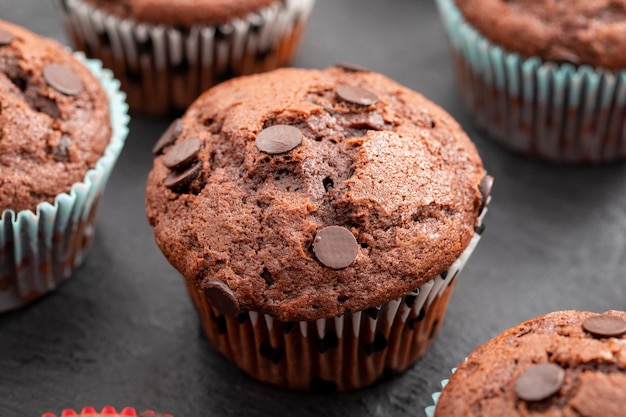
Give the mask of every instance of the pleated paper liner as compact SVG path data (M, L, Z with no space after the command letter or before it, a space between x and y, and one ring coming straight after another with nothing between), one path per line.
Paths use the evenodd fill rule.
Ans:
M22 306L52 291L68 278L74 269L80 265L94 237L96 215L106 184L124 144L128 130L127 125L129 120L124 95L119 90L119 82L114 79L110 71L102 68L100 61L85 59L83 53L75 53L75 57L85 64L101 83L108 97L111 117L112 137L103 155L92 169L87 172L83 181L73 184L69 192L58 195L52 204L45 202L38 204L35 211L25 210L17 212L7 209L3 211L0 217L0 312L11 310Z
M509 52L494 44L480 34L466 22L453 0L436 0L448 37L458 80L458 86L465 102L474 113L477 124L495 140L506 148L525 155L558 163L581 164L600 164L622 159L626 156L626 128L624 121L626 106L626 71L612 71L567 63L544 62L538 57L525 57Z
M260 11L218 26L196 25L187 30L161 25L154 25L112 15L80 0L61 0L66 18L66 28L76 48L86 51L87 55L102 60L106 68L111 68L122 83L122 89L127 93L130 110L150 115L164 115L171 111L179 112L185 109L203 92L213 85L232 77L271 70L286 65L294 58L315 0L294 0L278 1Z
M264 382L296 390L319 392L331 392L351 390L370 385L386 375L403 371L416 361L426 350L441 326L451 293L458 276L480 239L480 225L467 248L446 272L425 283L411 293L382 305L357 312L349 312L341 316L313 321L281 322L267 315L254 312L247 312L233 318L226 317L210 305L205 295L197 289L193 282L185 280L190 295L199 313L205 332L217 350L251 376ZM482 225L482 216L488 211L484 209L479 220Z
M134 408L128 407L124 408L118 413L114 407L105 405L99 413L94 407L84 407L80 412L70 409L64 409L58 417L92 417L105 416L136 417L172 417L172 415L159 413L152 411L137 412ZM41 416L44 417L57 417L57 415L53 413L46 413Z
M425 408L425 413L426 417L434 417L435 412L439 397L440 397L441 393L441 391L439 391L434 393L431 397L433 401L433 405L429 406ZM442 391L448 383L450 379L445 379L440 382L441 387ZM451 370L452 375L456 370L456 368L455 368Z

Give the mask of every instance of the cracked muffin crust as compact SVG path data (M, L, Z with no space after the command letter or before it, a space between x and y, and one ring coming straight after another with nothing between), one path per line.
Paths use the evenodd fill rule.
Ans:
M256 311L284 321L314 320L377 306L408 293L449 268L471 241L483 200L479 187L485 173L474 145L449 115L420 95L376 73L335 67L324 70L287 69L231 80L208 91L195 102L180 120L176 120L155 146L156 158L147 183L146 206L148 220L154 228L156 242L172 265L209 296L217 292L233 313ZM278 126L271 141L263 133ZM223 281L228 288L213 286L214 281Z
M613 70L626 68L626 58L622 52L626 47L626 27L624 23L626 16L626 0L572 0L568 1L544 0L455 0L466 20L488 39L510 51L518 53L525 57L538 56L546 61L557 62L569 62L579 66L584 64Z
M595 313L574 311L560 311L530 320L506 331L472 352L467 359L455 372L441 394L434 417L461 416L519 416L618 417L626 415L626 312L609 311L600 315ZM531 393L539 395L532 398Z
M16 212L29 209L34 211L39 203L46 201L52 203L57 195L69 191L72 184L83 180L87 171L93 167L102 155L111 138L110 116L106 94L92 74L56 41L42 38L24 29L0 20L0 52L0 172L0 210L11 209Z

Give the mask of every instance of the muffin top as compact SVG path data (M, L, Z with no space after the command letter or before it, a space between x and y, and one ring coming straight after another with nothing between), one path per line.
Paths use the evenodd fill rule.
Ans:
M622 417L626 415L626 312L609 311L601 315L589 312L564 311L551 313L526 322L506 331L480 347L469 355L468 359L457 369L444 389L438 401L435 417L470 416L482 417L523 416L545 416Z
M483 35L495 43L510 51L526 56L540 56L544 61L568 62L578 65L584 64L611 69L626 69L626 55L622 53L626 48L626 0L570 0L566 1L544 0L455 0L466 20Z
M190 27L195 24L218 24L225 23L234 18L241 18L272 4L283 4L277 0L205 0L201 1L195 0L81 0L122 18L131 18L137 21L174 26Z
M83 180L88 170L94 167L98 159L102 156L111 136L109 109L105 91L91 73L57 42L40 37L20 27L0 21L0 173L0 211L7 209L17 211L29 209L35 211L37 204L45 201L53 203L56 195L70 191L72 184Z
M377 73L335 67L324 70L286 69L235 79L212 88L193 103L181 120L175 121L154 147L157 155L148 180L146 202L148 220L153 224L156 242L172 265L208 295L226 315L250 310L265 313L283 321L312 320L377 306L408 293L449 268L471 240L483 199L478 187L485 173L474 145L450 115L420 95Z

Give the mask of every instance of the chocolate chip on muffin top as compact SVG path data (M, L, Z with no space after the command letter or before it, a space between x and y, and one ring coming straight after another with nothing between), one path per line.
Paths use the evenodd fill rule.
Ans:
M56 41L42 38L22 28L0 21L0 170L2 174L0 181L0 209L35 210L37 204L46 201L52 203L56 195L70 191L72 184L82 181L87 171L95 166L97 160L102 156L111 136L108 102L104 91L92 74Z
M508 330L486 343L470 354L468 358L456 371L439 397L434 417L463 416L473 417L528 416L559 416L620 417L626 414L626 312L610 311L603 314L574 311L562 311L553 313L528 321Z
M626 55L622 53L626 47L626 0L570 0L566 1L544 0L454 0L467 21L488 39L510 51L518 53L526 57L537 56L551 62L568 62L577 65L585 64L610 69L626 69Z
M418 94L374 72L356 72L336 67L323 70L286 69L232 80L205 92L182 116L180 134L172 141L160 146L148 182L146 200L147 215L155 230L155 240L168 259L187 279L195 281L199 289L221 297L235 311L258 311L284 321L309 320L373 307L406 294L446 270L463 251L473 235L483 198L479 186L485 173L475 147L454 120L441 109ZM198 138L202 145L193 162L199 166L190 178L173 188L171 178L186 175L184 169L167 163L189 138ZM239 305L234 309L229 292L215 280L227 285Z

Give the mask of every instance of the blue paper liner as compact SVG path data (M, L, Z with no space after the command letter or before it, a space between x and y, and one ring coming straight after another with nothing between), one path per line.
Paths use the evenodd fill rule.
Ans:
M434 417L436 408L441 392L441 391L433 393L432 395L432 399L434 404L425 408L425 413L426 417ZM448 383L450 379L445 379L440 382L441 387L442 391ZM450 371L453 375L457 368L454 368Z
M128 100L131 110L150 115L162 115L171 110L178 111L184 110L203 92L213 85L232 77L271 70L288 64L295 56L315 0L278 0L256 12L219 25L199 24L184 28L142 22L129 18L121 18L83 0L60 0L65 17L68 34L76 49L86 51L88 56L102 60L107 68L111 68L122 83L122 88L128 95Z
M125 101L125 95L119 89L120 84L109 70L103 69L100 61L86 59L82 53L74 53L75 57L84 64L101 83L109 101L112 132L112 137L103 154L94 167L87 172L83 180L72 185L68 193L59 194L52 204L45 202L38 204L35 211L23 210L18 212L8 209L2 211L0 218L0 312L11 310L24 305L52 291L68 278L74 269L80 265L88 248L92 243L98 206L107 181L122 149L128 132L128 107Z
M538 57L525 57L507 51L487 39L467 23L453 0L435 0L448 37L463 99L475 114L477 124L488 132L492 138L507 148L526 155L560 163L598 164L621 159L626 156L626 127L624 123L626 108L626 71L611 71L586 65L578 66L568 63L544 62Z

